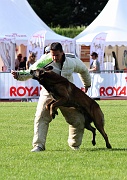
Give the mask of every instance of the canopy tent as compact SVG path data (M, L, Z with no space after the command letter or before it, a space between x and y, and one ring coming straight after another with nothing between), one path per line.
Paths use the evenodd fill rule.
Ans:
M7 38L14 38L15 40L16 45L22 45L27 46L28 44L28 40L37 32L41 31L45 32L45 44L49 42L57 41L62 42L60 41L64 41L68 42L67 45L69 46L69 41L71 44L72 40L72 39L57 34L46 25L37 15L33 10L27 1L28 0L2 0L0 6L0 36ZM0 60L0 64L1 66L1 62ZM0 70L1 72L1 68Z
M0 10L0 24L1 24L0 28L0 32L1 36L10 37L12 37L16 39L16 43L19 45L22 44L27 45L27 42L31 35L35 32L39 30L47 30L53 32L36 14L28 3L27 0L3 0L5 1L1 1Z
M3 36L7 37L11 37L15 38L17 46L18 45L22 44L26 45L29 38L36 32L43 30L43 31L47 31L48 39L52 39L53 37L54 41L56 36L57 40L70 39L66 37L63 37L57 34L48 27L37 15L26 0L3 0L5 1L1 1L0 10L0 35Z
M127 17L127 13L126 9L127 5L127 0L109 0L108 2L102 11L92 23L83 31L78 35L75 37L76 43L76 50L78 55L81 56L82 54L86 54L87 55L80 58L84 59L82 58L89 60L89 53L86 53L83 49L83 47L87 47L91 46L91 43L96 35L100 33L107 33L105 45L106 46L105 51L105 59L104 61L113 63L113 58L114 58L113 54L115 53L116 61L116 63L114 67L116 69L123 69L127 68L126 62L127 56ZM89 66L89 62L87 65ZM116 64L118 64L117 68Z
M63 36L56 34L55 32L53 35L51 31L42 31L44 30L36 32L32 35L28 42L28 53L29 51L36 52L37 50L38 54L38 59L44 52L44 47L49 45L50 44L54 42L60 42L62 44L64 51L64 52L69 53L75 53L75 40L70 38L67 38Z
M98 34L102 32L103 32L107 33L106 42L106 46L110 45L113 46L117 45L119 46L123 46L121 45L127 46L127 5L127 0L109 0L108 2L102 11L92 23L83 31L78 35L75 37L76 41L76 44L82 44L88 46L90 45L94 37Z

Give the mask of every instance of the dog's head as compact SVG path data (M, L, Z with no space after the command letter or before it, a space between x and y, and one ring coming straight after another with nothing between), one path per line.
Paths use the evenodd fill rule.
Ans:
M31 70L30 73L32 76L32 78L39 81L39 80L43 79L43 77L45 73L45 72L50 71L54 68L51 66L47 66L49 67L42 68L35 70Z

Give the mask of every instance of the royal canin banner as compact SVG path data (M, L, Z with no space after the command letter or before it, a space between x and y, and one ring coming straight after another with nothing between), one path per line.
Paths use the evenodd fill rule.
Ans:
M38 81L31 79L30 79L26 81L18 81L14 79L11 73L0 73L0 99L12 99L29 98L38 98L40 93L40 88L41 88L38 82Z
M90 97L97 97L99 98L104 97L123 96L127 96L127 73L101 73L97 74L91 73L91 80L92 84L87 93ZM0 73L0 99L11 99L30 98L38 98L40 93L41 86L40 85L36 80L30 79L26 81L16 81L10 73ZM84 86L83 85L77 74L74 74L74 84L82 90L84 90Z

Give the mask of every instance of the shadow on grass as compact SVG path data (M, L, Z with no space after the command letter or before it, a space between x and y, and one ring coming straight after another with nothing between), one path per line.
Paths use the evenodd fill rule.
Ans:
M127 148L114 148L110 149L106 148L86 148L88 149L84 149L84 151L127 151Z
M106 148L82 148L78 150L64 149L60 149L48 150L50 149L46 150L50 152L50 151L54 152L52 151L57 152L67 152L71 151L76 152L83 152L90 151L88 152L92 151L90 152L104 151L127 151L127 148L114 148L110 149Z

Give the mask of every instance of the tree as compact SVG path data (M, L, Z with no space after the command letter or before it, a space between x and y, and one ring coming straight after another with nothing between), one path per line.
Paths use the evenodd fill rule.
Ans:
M107 0L97 0L93 2L88 0L80 0L80 1L78 0L74 0L75 5L74 9L72 13L73 24L75 25L79 25L79 26L83 25L88 26L99 14L106 4L107 2Z
M51 27L55 27L58 26L62 27L79 26L88 26L97 16L102 10L108 1L109 0L97 0L93 2L92 2L88 0L58 0L37 0L39 1L33 0L28 0L29 3L34 10L37 14L45 23Z

